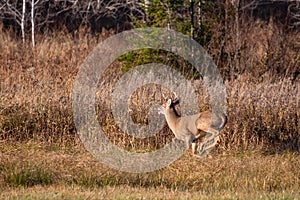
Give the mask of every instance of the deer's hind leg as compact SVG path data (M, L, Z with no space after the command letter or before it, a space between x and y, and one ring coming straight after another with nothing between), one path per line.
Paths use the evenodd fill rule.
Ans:
M207 136L202 144L200 148L200 156L203 157L207 155L211 151L212 151L218 142L220 137L219 132L219 131L214 130L210 132L209 132Z

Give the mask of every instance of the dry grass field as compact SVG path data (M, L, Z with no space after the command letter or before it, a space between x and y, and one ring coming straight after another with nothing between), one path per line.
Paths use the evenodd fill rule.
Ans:
M139 174L122 173L111 169L95 160L84 148L76 133L72 112L72 94L73 82L80 65L92 49L104 38L108 37L110 33L104 33L99 38L80 33L75 37L62 33L56 33L45 38L39 38L35 49L12 38L9 33L0 32L0 190L0 199L300 199L300 181L300 86L299 79L292 79L287 76L278 77L264 76L258 79L248 74L240 74L234 79L225 81L228 97L228 123L222 133L221 143L209 158L202 159L194 158L188 153L165 168L151 173ZM166 127L161 133L144 140L125 135L115 124L110 113L109 95L115 81L124 72L117 61L106 72L105 78L99 83L105 90L99 91L97 102L98 113L105 113L99 116L99 121L108 137L118 146L132 151L142 149L151 150L159 148L173 138L172 134ZM193 85L197 90L200 110L209 109L209 97L200 80L193 80ZM145 121L145 104L132 104L132 109L137 111L134 116L138 120ZM300 64L300 58L289 48L292 64ZM139 96L152 90L145 87L144 92L136 93L136 98L145 98Z
M271 155L264 155L258 152L247 152L231 154L219 153L213 153L211 158L203 159L192 158L190 154L185 154L181 158L165 168L151 173L139 174L124 173L110 169L97 161L80 146L63 148L56 146L50 146L46 144L29 142L27 143L1 143L0 185L1 189L0 198L5 199L129 199L295 199L299 198L300 180L299 166L300 162L300 156L295 153L290 153Z

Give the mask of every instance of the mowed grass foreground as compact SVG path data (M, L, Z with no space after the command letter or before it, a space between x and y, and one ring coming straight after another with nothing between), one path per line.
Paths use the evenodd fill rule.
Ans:
M81 146L71 147L61 147L39 143L11 143L1 142L0 149L0 195L1 199L144 199L264 199L295 199L300 198L300 154L291 153L267 155L257 152L245 152L237 154L212 153L211 157L203 159L194 158L188 153L182 156L179 160L160 170L151 173L137 174L124 173L110 169L97 161Z

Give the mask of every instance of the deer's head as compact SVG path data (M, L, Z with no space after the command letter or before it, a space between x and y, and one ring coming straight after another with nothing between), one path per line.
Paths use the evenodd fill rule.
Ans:
M180 103L180 101L176 94L174 92L175 96L175 99L173 100L170 98L168 99L166 103L164 103L160 108L159 106L159 110L158 113L161 114L165 115L166 113L167 112L171 110L176 112L175 107L174 109L175 105L176 105Z

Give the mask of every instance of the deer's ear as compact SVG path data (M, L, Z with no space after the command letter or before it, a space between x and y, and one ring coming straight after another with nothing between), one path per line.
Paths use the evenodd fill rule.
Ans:
M167 104L168 107L170 107L172 103L172 100L170 99L168 99Z

